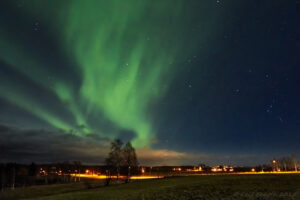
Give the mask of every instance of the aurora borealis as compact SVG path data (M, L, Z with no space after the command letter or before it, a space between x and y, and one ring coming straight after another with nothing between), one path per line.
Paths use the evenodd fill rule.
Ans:
M173 0L156 1L138 0L95 0L17 1L1 2L0 57L0 118L3 134L12 137L10 146L14 146L14 137L30 135L30 143L43 137L50 137L49 147L55 145L56 141L66 137L66 144L58 142L61 149L70 148L85 149L90 147L88 152L94 156L99 149L96 144L105 146L105 142L118 137L133 142L134 146L150 158L149 151L154 156L160 153L173 157L183 157L188 154L197 155L202 159L212 160L211 154L223 161L230 157L230 162L235 162L237 157L255 157L260 150L267 153L262 156L272 155L271 146L278 143L283 147L275 153L300 153L296 149L297 144L290 141L281 142L280 136L284 134L290 137L299 138L296 133L299 129L296 118L299 114L297 89L290 90L291 85L297 85L295 74L300 71L295 68L299 60L295 55L294 31L292 27L295 23L293 7L294 1L281 5L281 1L276 1L271 4L247 1L238 3L233 1L195 1ZM246 9L252 9L254 13L245 14ZM273 10L277 10L279 14L274 17ZM70 152L60 159L67 159ZM281 150L288 146L286 152ZM36 135L35 140L30 134ZM267 142L271 135L273 139ZM28 160L32 159L28 153Z
M115 132L105 133L89 124L89 116L97 116L101 115L122 129L133 131L135 135L134 143L141 146L148 145L151 138L156 136L151 128L151 122L147 113L150 103L162 96L167 87L170 78L175 70L170 73L171 65L182 45L178 38L181 34L181 22L170 24L172 20L181 21L180 1L174 3L173 8L169 8L169 13L163 13L169 4L163 3L153 5L144 1L137 3L132 2L98 1L87 3L80 1L67 2L66 7L56 8L57 13L66 12L60 16L54 17L52 23L60 20L63 27L53 25L55 29L61 29L61 34L59 35L64 51L75 60L70 73L78 75L78 82L66 78L63 73L52 71L53 65L36 59L35 52L38 48L34 49L26 55L22 55L24 51L24 44L10 44L16 38L4 39L3 60L18 72L29 78L32 82L41 86L57 97L57 104L67 103L66 109L73 119L68 121L57 116L44 106L32 99L28 93L24 94L13 86L8 90L4 87L1 94L3 98L30 112L56 128L61 129L67 132L77 126L84 127L74 133L80 136L94 132L112 137L119 137ZM41 9L45 4L37 1L29 3L37 4L35 9ZM44 82L48 77L56 77L52 80ZM21 55L17 62L14 54ZM143 12L148 9L155 13ZM168 25L168 29L160 30ZM156 21L158 16L160 21Z

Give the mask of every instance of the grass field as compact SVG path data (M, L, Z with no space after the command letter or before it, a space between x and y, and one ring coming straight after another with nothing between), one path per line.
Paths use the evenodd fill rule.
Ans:
M174 199L193 200L271 200L300 200L300 175L290 175L235 175L213 176L203 176L179 177L151 180L136 181L128 184L115 184L108 187L105 187L103 182L95 181L91 181L87 184L82 182L62 185L38 186L17 189L14 191L6 191L1 194L1 199L9 200L10 199L32 199L55 200L112 200L132 200L161 199L170 200Z

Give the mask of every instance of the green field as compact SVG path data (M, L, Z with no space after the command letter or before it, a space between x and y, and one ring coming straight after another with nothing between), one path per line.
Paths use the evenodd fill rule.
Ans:
M59 185L43 186L37 186L25 188L19 188L14 191L6 191L1 193L1 199L9 200L10 199L27 199L60 200L76 199L77 200L108 200L112 199L117 200L129 200L164 199L169 200L173 199L194 200L214 200L218 199L227 200L231 199L240 200L300 200L300 175L293 175L241 175L207 176L179 177L151 180L136 181L128 184L114 184L106 188L103 182L95 181L76 183Z

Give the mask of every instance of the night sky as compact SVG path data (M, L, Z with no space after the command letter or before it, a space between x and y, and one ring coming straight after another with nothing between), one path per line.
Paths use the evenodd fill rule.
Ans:
M120 138L125 141L131 141L136 148L141 164L154 165L195 164L201 163L216 164L251 165L268 162L275 157L294 154L300 157L300 45L299 15L295 11L300 4L300 0L242 0L109 0L21 0L17 1L0 1L0 162L48 162L72 160L80 160L88 164L103 164L111 139Z

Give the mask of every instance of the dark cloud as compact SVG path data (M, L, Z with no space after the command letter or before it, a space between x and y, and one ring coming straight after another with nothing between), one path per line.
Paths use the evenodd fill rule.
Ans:
M63 132L58 131L40 130L24 129L19 127L15 127L7 125L0 125L0 162L18 162L25 163L36 162L40 163L59 162L79 160L86 164L104 164L104 160L109 150L109 145L111 141L109 138L104 138L96 134L89 134L85 137L81 137ZM141 149L137 149L137 153L140 164L152 166L159 165L196 165L202 163L210 165L224 164L241 165L248 165L266 163L275 156L271 154L232 154L214 154L181 152L165 149L159 149L143 148Z
M3 162L15 161L28 163L33 161L38 162L53 162L68 161L79 160L85 163L95 163L99 164L103 163L105 157L108 151L108 141L97 138L99 140L92 139L89 137L80 137L73 135L59 132L44 130L27 130L0 124L0 133L1 137L0 142L0 161Z

